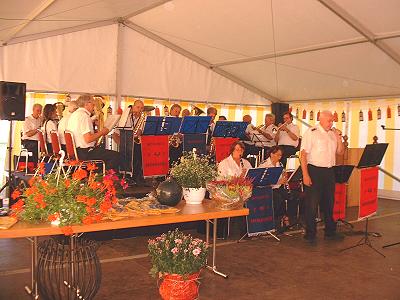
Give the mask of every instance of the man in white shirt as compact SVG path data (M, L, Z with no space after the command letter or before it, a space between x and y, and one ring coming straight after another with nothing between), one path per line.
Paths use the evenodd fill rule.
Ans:
M78 106L76 101L69 101L68 104L68 114L65 114L61 119L58 125L58 133L61 146L64 151L66 150L65 147L65 143L64 132L68 123L68 121L72 113L78 109Z
M77 153L80 160L103 160L106 164L106 168L118 171L119 161L118 153L114 151L105 149L100 147L96 147L96 143L99 138L108 134L109 129L105 127L101 130L97 132L94 132L93 123L91 116L94 111L94 100L92 95L83 95L78 98L77 103L79 107L76 111L71 114L66 129L72 132L74 137Z
M265 124L260 128L256 127L254 134L256 134L256 139L255 137L256 142L255 144L259 149L263 149L264 151L264 156L262 157L262 161L268 157L268 153L270 148L276 145L275 138L275 133L274 128L276 128L275 124L274 126L275 120L275 115L273 114L266 114L265 117Z
M38 160L38 140L39 142L38 130L40 130L42 124L42 120L41 116L42 112L42 105L36 103L33 106L31 115L26 117L23 126L22 134L21 143L25 149L32 153L32 161L36 163Z
M292 123L293 117L290 112L285 112L283 116L284 123L279 125L278 124L278 129L275 136L275 140L279 146L283 149L284 153L281 162L285 168L286 166L288 156L289 157L296 154L299 141L300 131L298 126Z
M335 188L335 176L333 168L335 164L336 154L342 154L344 150L340 131L336 129L332 128L333 122L333 114L327 110L320 113L320 119L319 124L308 129L304 134L301 147L301 166L303 174L303 182L306 194L305 209L306 233L303 237L309 241L314 241L316 236L316 224L315 220L317 213L317 209L319 202L324 212L325 230L325 239L337 239L342 237L336 234L336 223L333 219L334 196Z

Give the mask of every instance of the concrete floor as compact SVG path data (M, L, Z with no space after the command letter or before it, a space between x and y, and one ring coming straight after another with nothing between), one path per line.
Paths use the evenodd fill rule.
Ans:
M217 250L217 264L220 271L229 274L229 279L224 279L207 271L201 272L200 299L362 299L400 299L400 245L382 249L383 245L400 241L400 201L384 200L380 199L379 204L379 214L370 220L369 231L380 232L382 237L370 237L373 244L377 249L386 255L385 259L365 245L345 252L338 252L342 248L354 245L362 236L346 234L345 241L324 241L322 229L318 233L318 239L316 245L311 245L302 239L301 233L281 236L281 243L271 238L261 238L249 239L237 244L236 239L241 234L236 229L229 240L219 240ZM102 285L95 299L159 299L156 280L149 276L150 265L146 248L147 235L133 238L107 240L103 241L98 253L102 261ZM0 240L0 299L29 299L22 288L30 279L29 266L29 241L21 239ZM351 208L348 212L348 220L356 220L357 208ZM354 223L355 231L364 229L365 221ZM196 234L194 229L186 231Z

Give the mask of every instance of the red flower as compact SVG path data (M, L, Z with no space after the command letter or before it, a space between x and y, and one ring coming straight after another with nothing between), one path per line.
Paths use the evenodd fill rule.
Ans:
M21 199L19 199L16 203L11 206L13 207L11 207L14 212L17 213L22 210L22 209L24 205L24 201Z
M52 214L48 216L48 220L51 222L57 220L60 216L60 214L59 213L55 213L53 214Z
M85 216L87 217L83 218L82 222L83 224L88 225L92 223L92 218L89 216Z
M69 165L71 166L75 166L79 164L79 161L75 160L71 160L70 162L69 160Z
M36 177L32 177L31 180L30 178L28 182L29 186L33 186L36 181L38 178Z
M31 187L26 189L25 191L25 195L28 196L35 194L37 191L38 193L38 188L35 186L31 186Z
M18 199L21 195L21 192L20 191L16 189L17 190L14 190L11 196L12 199L14 200Z
M87 171L80 168L79 168L73 173L72 178L76 180L80 180L87 177Z
M41 162L38 164L39 174L44 175L45 173L45 163L43 162Z
M79 202L86 203L88 196L82 195L77 195L76 197L76 201Z
M69 188L69 187L71 183L69 179L67 179L63 182L65 183L65 187L68 188Z
M47 205L44 200L44 196L43 194L39 194L35 196L34 201L38 203L37 208L42 208L42 209L46 207Z
M98 169L99 168L95 165L97 164L92 163L88 163L90 164L87 164L87 170L89 171L93 171Z
M72 227L70 226L65 226L60 228L63 233L64 233L64 235L68 236L73 234L74 233Z

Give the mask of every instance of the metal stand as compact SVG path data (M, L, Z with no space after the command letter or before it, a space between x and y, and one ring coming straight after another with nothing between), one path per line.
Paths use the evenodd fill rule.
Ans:
M400 242L395 242L397 243L388 244L383 246L382 248L386 248L391 247L396 245L400 245Z
M31 243L31 284L29 288L29 286L25 286L25 291L34 299L39 299L38 289L37 278L37 272L38 254L38 250L37 237L28 238L28 239Z
M386 256L375 248L373 246L370 239L369 240L368 224L369 218L366 218L365 229L364 233L364 237L356 244L350 247L345 248L340 250L340 252L342 252L359 246L366 245L382 256L384 257Z
M276 235L271 232L273 231L266 231L265 234L267 234L271 236L276 239L276 240L280 242L281 241ZM248 233L246 232L238 241L238 243L242 241L245 237L250 237ZM262 234L257 234L259 235L255 235L258 236L265 236Z
M7 197L10 198L11 198L11 193L12 173L12 129L12 120L10 120L9 137L9 143L7 148L8 152L8 177L5 184L0 188L0 194L8 185L8 190ZM27 169L27 164L26 167Z
M216 274L223 277L224 278L228 278L228 275L221 272L217 270L216 263L216 250L217 230L217 219L213 219L213 221L209 220L206 220L206 243L209 247L209 244L210 223L214 224L213 225L213 236L212 255L212 266L211 266L207 264L206 268Z

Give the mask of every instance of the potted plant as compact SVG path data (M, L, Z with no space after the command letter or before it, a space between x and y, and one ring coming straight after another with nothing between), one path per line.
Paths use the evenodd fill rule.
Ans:
M244 201L251 197L253 187L252 180L241 176L232 176L226 177L216 180L210 181L207 184L207 188L210 193L212 200L216 202L216 206L222 209L231 209L243 205Z
M215 179L217 175L217 170L216 165L210 162L208 157L203 155L197 155L195 151L192 152L184 153L179 162L174 163L171 169L171 176L182 186L184 199L185 199L187 204L201 204L204 198L206 191L206 183L211 180Z
M110 170L106 175L102 176L94 172L97 168L95 164L88 164L85 169L77 165L74 172L63 174L59 166L55 172L45 175L44 164L40 162L38 170L38 176L32 177L27 188L20 190L14 190L12 198L17 201L12 207L12 214L18 218L31 223L49 222L60 227L63 232L67 235L72 234L72 224L89 224L101 220L111 207L117 202L116 193L116 183L120 184L124 189L128 186L124 180L119 180L114 171Z
M186 235L176 229L153 239L149 239L148 244L149 254L152 262L151 275L162 280L159 289L160 294L163 299L181 299L189 300L198 298L198 281L201 269L206 266L208 251L206 243L200 239L194 238L190 235Z

